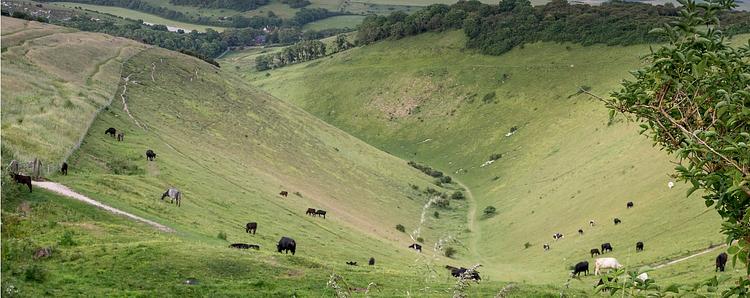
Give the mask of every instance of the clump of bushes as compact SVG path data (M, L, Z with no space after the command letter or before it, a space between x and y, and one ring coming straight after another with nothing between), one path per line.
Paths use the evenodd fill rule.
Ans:
M487 206L484 210L483 212L486 217L489 217L495 215L497 210L496 209L494 206Z
M443 176L439 178L438 178L441 183L449 184L452 183L452 178L449 176Z
M433 215L435 218L439 218L440 215L438 211L435 211L433 214Z
M416 241L420 243L424 243L424 239L422 237L418 237L417 236Z
M401 224L397 224L395 228L397 228L395 229L401 232L405 232L405 227Z
M532 245L531 243L527 242L524 244L524 248L527 249L531 247Z
M131 160L127 159L114 159L107 163L108 168L116 175L135 175L144 174L145 170L139 167L136 163Z
M435 206L445 209L449 207L450 205L450 200L445 197L438 197L440 198L436 198L434 202Z
M227 239L227 234L222 231L220 231L217 236L218 239L221 239L226 241Z
M502 158L502 154L496 153L494 154L492 154L489 158L489 160L494 161L499 159Z
M444 174L440 171L435 170L430 167L431 166L423 165L419 164L413 161L409 161L408 164L413 167L421 171L426 174L435 178L439 178L443 176Z
M73 237L73 233L70 231L65 231L58 242L59 245L64 246L73 246L77 245L77 243L74 239Z
M491 103L494 102L496 95L495 90L484 95L483 99L482 99L485 104Z
M444 255L447 257L452 258L455 254L457 252L455 248L448 246L444 251Z
M465 199L465 197L464 193L460 191L456 191L451 195L451 199L456 200L461 200Z
M26 269L24 273L24 277L26 281L44 282L46 280L47 276L47 272L40 265L36 264L33 264L26 268Z

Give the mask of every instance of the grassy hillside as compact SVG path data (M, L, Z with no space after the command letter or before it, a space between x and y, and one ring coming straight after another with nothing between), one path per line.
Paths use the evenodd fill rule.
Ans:
M37 158L57 166L85 133L97 110L104 107L114 96L119 82L122 63L148 47L130 40L103 35L77 32L73 30L40 23L2 17L2 96L3 100L2 119L2 130L3 148L21 160L28 161Z
M305 25L303 29L308 30L321 30L339 28L349 28L353 29L357 27L362 21L366 17L362 16L358 16L346 15L344 16L340 16L330 17L322 20L309 23Z
M465 201L453 201L448 209L440 209L440 219L428 217L420 224L424 205L429 199L421 190L433 186L431 178L407 166L405 161L386 154L288 104L254 89L229 73L191 57L159 49L140 47L141 51L120 62L120 72L113 72L114 102L96 117L81 146L70 159L70 175L47 177L106 204L175 228L177 232L167 234L38 189L30 194L3 175L2 196L2 287L5 294L27 296L124 295L247 296L248 291L259 297L333 295L326 283L331 273L342 274L351 288L366 288L371 281L377 284L376 295L387 297L408 295L442 296L453 291L444 264L469 265L439 256L432 246L441 239L450 246L449 236L459 234L468 207ZM80 42L63 32L57 44L35 42L39 24L3 18L3 28L17 28L17 43L26 46L29 54L53 46L56 55L69 58L64 66L2 76L3 106L21 106L20 89L7 88L22 75L29 84L40 84L54 74L84 69L97 61L72 56L83 49L70 47ZM3 137L3 145L18 149L14 154L22 156L35 148L24 143L45 131L32 129L25 137ZM468 290L474 296L492 296L505 285L492 275L486 275L487 282ZM511 292L518 297L548 295L560 292L556 288L521 285ZM297 256L279 255L273 247L281 235L297 239ZM184 195L181 208L157 199L168 186L180 187ZM413 242L407 234L394 230L395 224L403 224L410 233L424 238L424 251L421 255L405 247ZM226 247L233 242L260 244L261 251L238 251ZM22 110L2 118L4 128L21 116L34 115L34 111ZM118 142L103 133L109 126L125 132L125 142ZM53 247L53 257L36 260L31 257L39 247ZM305 216L307 207L329 210L327 219ZM258 235L246 235L243 225L251 220L259 223ZM64 152L73 145L59 142L49 144L49 152ZM149 148L157 152L157 160L149 163L142 154ZM88 41L91 53L110 46ZM78 110L77 118L93 117L94 110ZM46 105L45 110L58 114L65 106ZM363 265L370 256L377 258L376 267ZM11 57L14 47L3 53L4 66ZM188 277L200 281L196 286L183 284ZM289 190L288 198L277 196L279 190ZM80 33L81 38L96 38L100 35ZM359 261L359 267L346 266L346 261ZM62 116L48 120L58 124ZM44 26L45 30L62 30Z
M673 166L664 154L651 147L647 139L637 134L637 125L618 119L611 124L602 105L588 97L576 94L579 87L586 86L596 93L604 95L618 87L619 81L640 65L639 56L648 50L647 46L615 47L541 43L527 45L497 57L474 54L463 49L464 37L461 32L426 34L397 41L388 41L338 54L333 57L261 73L253 72L252 65L239 65L247 80L280 98L286 99L334 125L396 156L426 163L451 174L469 187L476 201L472 206L470 252L462 257L468 260L479 260L496 276L508 280L563 284L568 266L578 261L591 260L588 250L610 241L615 248L613 255L629 266L654 265L722 242L719 217L695 198L685 198L686 185L678 184L673 190L666 187ZM654 272L654 278L686 282L713 275L712 254L695 259ZM486 205L497 207L497 214L489 219L481 214ZM591 277L573 282L575 286L586 287L595 281ZM646 252L635 254L636 241L645 241ZM565 239L555 242L550 235L556 232L566 234ZM483 166L492 154L502 154L496 162ZM623 225L614 226L611 221L616 217L622 219ZM624 204L634 200L635 208L627 211ZM542 250L543 243L550 243L552 248L548 253ZM587 226L591 218L598 223L596 227ZM586 232L582 237L576 234L580 227ZM514 134L507 135L513 127L518 128Z

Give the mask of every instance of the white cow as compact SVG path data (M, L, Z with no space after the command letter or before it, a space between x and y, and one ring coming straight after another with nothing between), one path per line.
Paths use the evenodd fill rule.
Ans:
M670 181L669 180L668 185L669 189L672 189L674 186L674 182Z
M609 257L605 258L597 258L595 261L595 275L598 275L601 269L618 269L622 267L624 267L614 258Z

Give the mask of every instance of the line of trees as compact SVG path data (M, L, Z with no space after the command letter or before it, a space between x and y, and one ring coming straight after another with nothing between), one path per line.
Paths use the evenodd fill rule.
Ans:
M313 60L322 57L326 55L326 45L322 42L318 40L307 40L296 43L292 46L286 47L281 51L273 54L264 55L256 57L256 69L260 71L281 67L287 65Z
M281 2L288 5L292 8L301 8L307 6L311 4L311 2L307 0L281 0Z
M366 44L389 38L396 39L429 31L441 31L455 29L463 29L467 37L467 48L476 49L485 54L498 55L508 51L516 46L538 41L573 42L587 45L594 44L625 45L666 41L660 36L647 33L652 29L675 20L679 9L671 4L655 5L615 0L596 6L581 4L572 5L564 0L553 0L545 5L534 6L527 0L503 0L497 5L488 5L475 0L459 2L450 6L437 4L426 7L411 15L399 12L386 16L370 16L365 19L359 29L357 43ZM722 26L726 27L726 31L734 34L750 32L750 12L726 12L719 15Z
M244 11L257 9L260 6L268 4L269 0L170 0L169 3L176 5L192 6L206 8L223 8L235 10L240 11Z

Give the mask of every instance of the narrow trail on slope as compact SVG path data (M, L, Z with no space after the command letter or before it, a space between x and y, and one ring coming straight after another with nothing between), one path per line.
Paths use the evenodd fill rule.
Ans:
M125 94L127 91L127 86L130 81L130 76L133 74L131 74L126 77L122 79L126 82L123 85L123 89L120 95L122 100L124 110L128 115L135 123L138 127L142 128L145 132L145 127L140 124L134 117L130 112L127 104Z
M480 261L483 261L483 258L479 252L478 247L478 242L481 233L480 229L475 220L476 215L477 203L474 198L473 194L470 188L454 178L454 180L457 184L466 191L466 195L467 201L469 205L469 209L467 213L467 224L470 231L469 238L468 249L469 247L469 253Z
M671 265L679 263L698 256L708 253L715 250L719 248L726 247L726 244L721 244L723 245L718 245L698 252L669 262L655 266L654 269L658 269Z
M152 226L163 232L174 232L176 230L155 222L132 214L107 205L78 193L61 184L53 182L41 182L33 181L32 184L36 186L59 194L68 197L72 198L108 211L115 214L124 216L130 219L144 223Z

